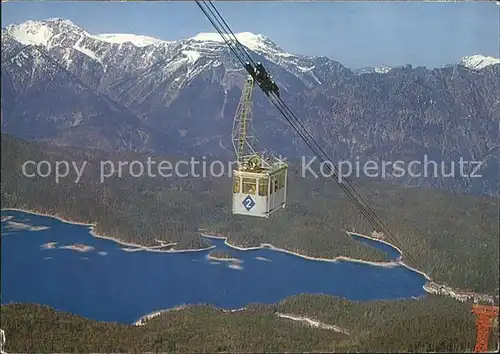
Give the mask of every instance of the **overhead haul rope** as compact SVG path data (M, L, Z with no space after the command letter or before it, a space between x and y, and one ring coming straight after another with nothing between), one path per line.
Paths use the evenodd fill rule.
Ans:
M388 237L406 256L406 257L416 265L418 262L411 258L408 253L397 239L382 221L368 205L364 206L362 202L368 203L345 178L345 185L340 180L335 172L330 169L330 165L327 165L328 170L336 177L336 181L346 194L357 207L360 212L371 222L373 226L386 232ZM249 59L248 61L254 64L253 61L236 37L220 14L212 3L208 1L213 10L209 9L207 11L201 6L200 1L197 1L198 6L200 7L206 16L216 29L240 62L244 65L244 61L236 51L237 50L245 55ZM314 143L319 151L328 158L328 156L318 144L298 119L277 94L272 93L267 96L288 122L322 162L324 162L324 160L312 145L309 139ZM307 138L297 127L297 123L308 136ZM210 12L215 18L215 20L207 13ZM226 30L219 28L226 26ZM217 19L217 14L221 18ZM351 191L346 187L351 187ZM230 39L226 39L227 35ZM234 42L235 48L232 45ZM201 2L206 3L206 1Z
M337 183L362 214L375 228L385 232L388 239L397 247L405 254L406 258L412 262L415 267L419 264L416 261L402 245L386 225L378 216L350 182L345 177L343 183L339 178L335 166L330 167L330 164L326 164L327 169L332 175ZM245 67L245 61L257 66L248 53L245 48L238 40L224 19L211 1L197 0L197 4L239 61ZM275 92L265 92L272 104L278 109L285 119L292 127L295 131L304 141L318 159L323 163L331 160L326 153L311 135L298 118ZM207 6L207 10L201 5ZM327 157L324 160L323 156Z

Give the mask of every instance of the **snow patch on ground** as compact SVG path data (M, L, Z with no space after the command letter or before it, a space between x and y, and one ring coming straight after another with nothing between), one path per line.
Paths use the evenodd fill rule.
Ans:
M340 333L347 335L349 335L349 332L347 330L335 325L326 324L316 320L301 316L289 314L277 313L278 317L292 320L302 322L312 327L331 330Z

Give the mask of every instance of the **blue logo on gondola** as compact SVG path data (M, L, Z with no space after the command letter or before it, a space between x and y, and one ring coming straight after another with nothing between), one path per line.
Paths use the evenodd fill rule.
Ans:
M254 204L256 204L253 199L249 196L247 196L243 201L242 203L248 212L249 211L256 205Z

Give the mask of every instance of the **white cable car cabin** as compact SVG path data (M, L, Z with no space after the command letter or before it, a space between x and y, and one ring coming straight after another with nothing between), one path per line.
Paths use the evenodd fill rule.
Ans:
M257 155L253 155L243 162L242 168L233 171L233 206L232 210L233 214L237 214L258 217L268 218L271 213L286 206L287 165L276 158L270 163L266 161Z
M254 87L254 79L252 75L248 75L245 82L233 125L233 134L232 139L238 161L238 168L233 173L232 213L235 214L266 218L275 211L286 206L287 171L289 167L282 160L272 156L266 157L262 154L256 153L247 139L247 128L251 126L251 98Z

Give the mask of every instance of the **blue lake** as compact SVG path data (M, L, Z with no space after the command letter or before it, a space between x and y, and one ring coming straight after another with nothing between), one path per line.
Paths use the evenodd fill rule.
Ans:
M93 237L88 226L66 223L53 218L23 212L2 210L2 219L11 216L10 220L2 221L1 268L2 303L17 302L45 304L59 310L71 312L92 319L125 323L132 323L147 313L180 305L207 303L222 308L240 309L250 303L275 303L287 297L301 293L323 293L359 301L416 297L426 295L423 286L427 281L422 275L401 266L387 268L347 261L331 262L307 259L291 254L270 249L262 249L241 251L225 245L224 240L207 238L217 248L197 252L167 253L142 251L128 252L122 249L128 247L112 241ZM230 262L214 262L206 258L211 250L228 251L241 261L239 268ZM398 251L387 245L362 238L366 245L380 247L394 258L399 256ZM57 248L74 244L84 244L95 248L87 252ZM41 246L50 242L57 242L56 248L46 250ZM40 230L31 230L32 226L48 228Z

